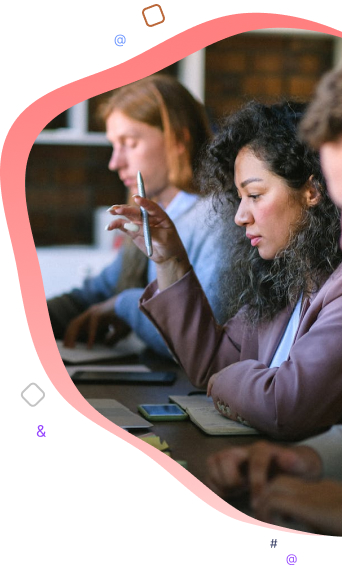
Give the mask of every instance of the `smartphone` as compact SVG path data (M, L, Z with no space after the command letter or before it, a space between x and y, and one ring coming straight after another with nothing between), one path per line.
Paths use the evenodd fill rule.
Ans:
M176 404L144 404L138 406L138 411L147 419L151 421L175 421L184 420L188 418L188 414L184 411Z

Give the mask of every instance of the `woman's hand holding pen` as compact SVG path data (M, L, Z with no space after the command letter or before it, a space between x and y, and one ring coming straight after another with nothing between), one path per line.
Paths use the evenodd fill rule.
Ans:
M157 273L159 289L163 290L183 277L190 269L190 263L185 249L173 223L165 212L155 203L148 199L137 196L135 195L134 200L138 207L128 205L115 205L109 210L112 215L123 215L129 220L129 224L124 218L119 218L115 219L107 226L107 230L119 229L131 236L137 246L146 254L146 249L143 231L143 225L140 208L139 207L143 207L148 213L149 224L153 248L153 254L150 258L157 264Z

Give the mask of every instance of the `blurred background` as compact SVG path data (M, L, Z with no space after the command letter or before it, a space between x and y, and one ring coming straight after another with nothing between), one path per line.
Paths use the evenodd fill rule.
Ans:
M55 117L39 135L30 152L26 173L26 196L30 222L40 264L47 299L80 284L85 277L94 275L112 260L120 243L118 236L104 231L109 216L105 211L111 205L126 200L126 192L116 173L110 172L107 167L111 153L111 147L105 137L104 126L97 118L97 109L109 92L84 101ZM275 101L281 97L308 100L321 76L331 68L342 64L342 40L334 36L305 31L281 29L244 33L225 39L197 52L162 71L174 75L198 98L205 104L213 129L221 116L239 107L251 98L268 103Z

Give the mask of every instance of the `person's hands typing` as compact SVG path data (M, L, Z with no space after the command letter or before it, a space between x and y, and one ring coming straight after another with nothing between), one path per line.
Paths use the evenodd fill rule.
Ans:
M208 460L207 466L208 474L207 485L216 493L223 498L237 496L249 491L253 508L258 505L258 500L264 488L275 475L284 473L307 479L318 479L322 472L322 462L317 453L311 448L304 446L283 446L273 443L261 441L250 445L228 448L213 455Z
M266 522L281 525L283 517L287 523L289 519L303 523L311 530L317 533L331 535L342 535L342 484L331 480L325 480L317 482L312 482L289 476L279 476L266 486L258 500L256 507L256 514L259 519Z
M69 324L66 330L64 338L64 346L72 348L78 339L82 338L86 340L88 348L92 347L99 334L102 334L104 342L112 344L129 333L130 328L114 314L114 306L116 297L114 296L106 301L93 305L80 315L74 318Z

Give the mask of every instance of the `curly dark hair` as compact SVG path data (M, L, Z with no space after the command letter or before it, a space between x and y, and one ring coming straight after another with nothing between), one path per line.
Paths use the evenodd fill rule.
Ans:
M256 248L251 249L250 243L245 237L237 242L231 265L222 271L221 277L226 279L226 298L230 317L243 307L246 314L246 320L253 324L274 318L278 312L286 307L293 308L302 295L306 296L316 292L341 261L342 255L339 246L340 223L338 210L328 196L318 154L301 141L297 133L297 128L307 105L294 101L285 101L269 106L253 101L223 121L219 132L207 148L200 177L202 193L213 196L215 211L230 217L232 206L236 211L239 202L234 181L234 164L239 151L246 147L265 163L268 170L285 180L291 194L295 197L309 180L314 183L321 196L317 205L303 209L301 221L290 236L288 245L271 260L261 258Z

